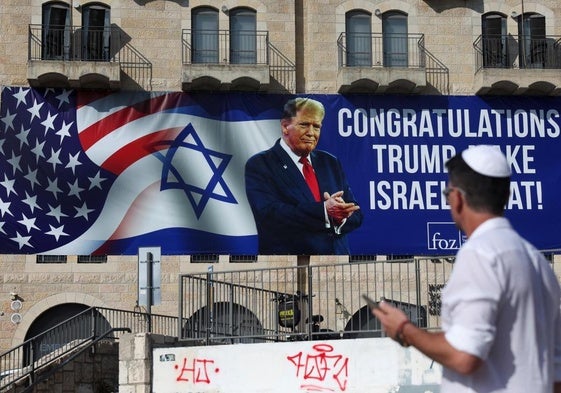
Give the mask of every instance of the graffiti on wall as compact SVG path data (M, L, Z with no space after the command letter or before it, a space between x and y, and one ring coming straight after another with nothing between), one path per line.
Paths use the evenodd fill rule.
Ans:
M152 386L153 393L175 393L179 392L200 393L249 393L326 392L335 393L398 392L418 393L439 392L442 368L413 348L403 348L388 338L362 338L348 340L287 342L159 348L153 350L154 364ZM137 374L131 370L130 375Z
M349 358L335 352L333 346L328 344L314 344L310 353L305 353L301 351L293 355L287 356L288 361L295 366L297 378L302 381L301 388L313 391L345 391L347 386Z

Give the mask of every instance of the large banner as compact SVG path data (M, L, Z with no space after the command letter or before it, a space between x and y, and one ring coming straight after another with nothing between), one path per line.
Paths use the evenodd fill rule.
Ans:
M254 219L245 193L244 168L249 157L272 146L280 136L280 120L283 104L292 96L245 93L233 94L212 94L124 92L107 93L13 87L2 88L0 118L0 254L137 254L139 247L161 247L162 254L257 254L257 239ZM452 255L466 239L453 223L443 193L447 179L444 162L456 153L473 144L496 144L506 155L513 171L511 193L506 214L516 228L540 249L561 248L561 146L561 99L532 97L376 96L308 95L324 104L326 111L318 147L338 157L364 216L362 226L349 234L351 254Z

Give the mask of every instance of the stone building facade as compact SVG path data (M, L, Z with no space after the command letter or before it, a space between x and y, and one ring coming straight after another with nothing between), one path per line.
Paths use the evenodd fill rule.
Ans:
M206 1L200 0L108 0L92 2L85 0L2 0L0 7L0 85L24 87L161 91L259 91L269 93L326 93L466 95L489 94L512 95L558 95L561 91L561 59L557 55L561 42L561 3L557 0L447 0L243 0ZM37 255L0 255L0 352L23 342L35 320L54 307L68 303L133 310L137 300L138 257L110 255L100 263L80 262L79 256L69 254L61 264L38 260ZM210 65L193 59L194 23L206 23L208 13L224 37L231 37L236 30L233 21L253 24L257 39L251 48L256 57L249 61L231 58L219 40L217 47L225 57ZM207 266L188 255L162 256L162 302L151 311L172 316L177 312L177 278L179 274L205 271ZM220 255L215 262L216 270L247 269L295 264L297 256L274 257L260 256L254 261L232 263L228 255ZM69 30L59 30L58 40L62 47L49 49L36 43L46 38L45 22L56 12L63 16ZM396 30L402 36L390 54L375 49L393 34ZM104 23L87 38L81 33L87 24L95 20L94 15ZM312 257L312 263L345 262L349 257L319 257ZM65 37L67 31L83 39L79 44ZM405 58L399 44L409 46ZM267 51L260 52L260 45L266 45Z
M488 94L556 94L560 84L558 60L551 57L561 34L559 3L554 0L528 1L435 1L358 0L340 1L224 1L219 4L195 0L174 1L160 0L108 0L104 2L88 2L84 0L49 2L38 0L6 0L0 8L2 31L0 75L2 85L23 86L141 89L158 91L243 89L274 92L319 93L349 92L418 94L423 93L459 95ZM87 10L92 9L105 18L104 27L111 30L111 47L104 62L86 60L84 53L57 60L56 55L46 63L34 47L39 36L45 4L67 5L67 23L75 30L84 26ZM241 13L241 20L249 14L258 37L255 47L259 53L261 41L273 48L269 59L257 59L253 64L228 58L222 52L218 64L201 66L186 53L194 19L193 14L205 8L214 13L218 29L229 37L231 16ZM408 37L395 45L394 56L384 58L376 46L381 46L384 34L404 34ZM399 45L408 45L410 53L408 67L393 67L399 60ZM353 41L352 33L366 35L369 39ZM364 55L372 55L366 61Z

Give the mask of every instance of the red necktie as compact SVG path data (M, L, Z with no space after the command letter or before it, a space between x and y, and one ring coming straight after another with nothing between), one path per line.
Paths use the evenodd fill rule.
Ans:
M303 164L303 173L306 181L316 201L320 202L320 192L318 182L314 170L306 156L302 156L298 161Z

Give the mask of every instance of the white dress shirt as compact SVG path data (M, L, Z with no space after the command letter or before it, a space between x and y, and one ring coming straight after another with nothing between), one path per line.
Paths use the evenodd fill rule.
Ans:
M461 375L445 367L441 388L441 393L454 392L552 393L554 380L561 381L561 328L560 305L561 292L558 281L550 265L543 255L514 231L507 219L502 217L488 220L478 227L459 251L452 274L443 292L442 325L447 341L456 349L475 355L483 360L483 364L472 375Z

